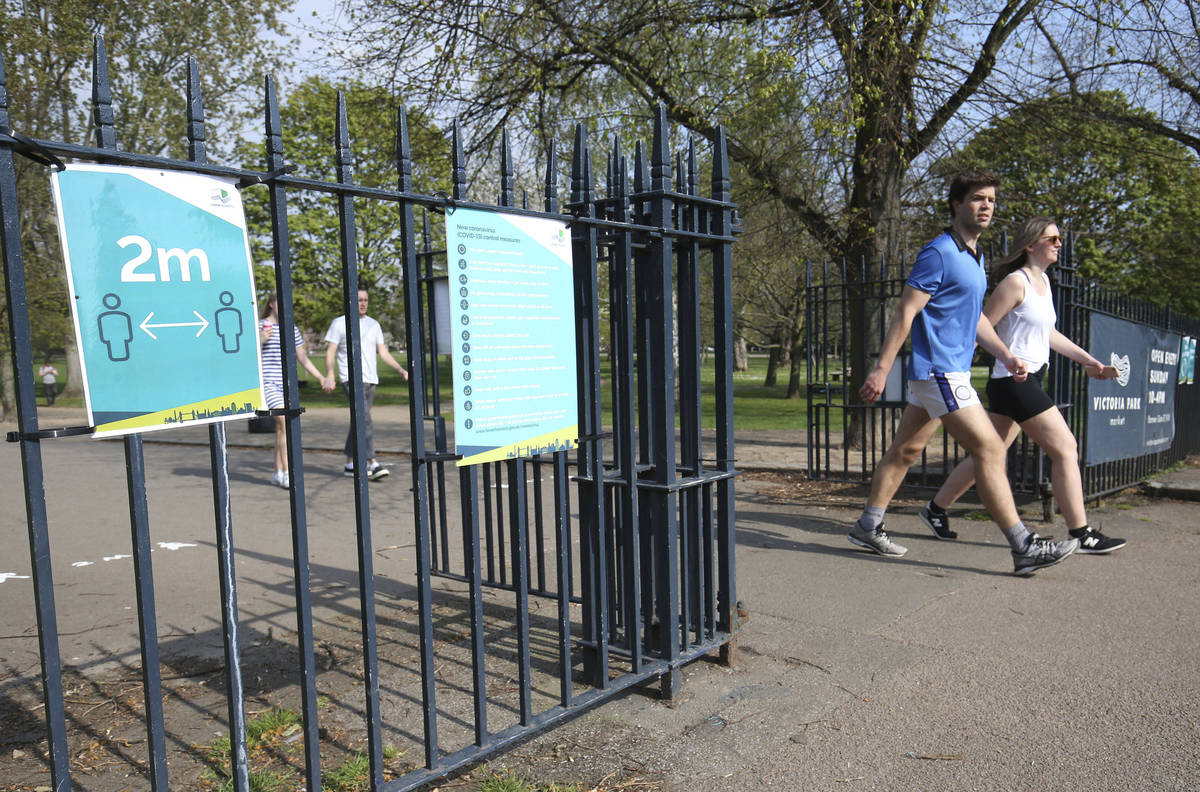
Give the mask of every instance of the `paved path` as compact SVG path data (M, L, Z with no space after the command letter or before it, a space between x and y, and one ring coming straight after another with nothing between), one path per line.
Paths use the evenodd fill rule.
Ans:
M805 489L803 482L776 476L745 476L737 482L739 597L749 610L737 671L702 662L687 666L683 700L670 706L643 692L628 695L493 761L539 779L608 784L642 781L646 790L1193 790L1200 787L1200 682L1195 671L1200 643L1200 530L1189 497L1200 492L1200 470L1187 469L1158 478L1164 497L1136 498L1090 510L1093 521L1131 544L1110 557L1076 557L1027 579L1012 577L1008 551L991 523L959 519L960 542L936 543L915 518L915 501L900 501L888 517L889 529L911 552L898 561L857 553L843 537L861 502L861 490ZM45 444L48 503L66 663L83 668L134 654L128 573L114 574L129 537L120 444L77 438ZM197 613L196 603L215 597L210 571L212 520L206 449L205 430L181 430L167 443L147 443L148 484L155 540L182 545L155 555L162 629L167 643L203 640L218 654L210 616ZM286 493L269 486L269 436L250 435L234 425L230 432L234 520L239 528L239 603L250 635L268 643L288 624ZM306 449L305 463L319 608L331 621L347 617L343 594L355 562L346 534L349 485L339 472L346 412L315 409L303 417ZM411 592L410 499L401 454L408 450L404 408L376 408L383 459L393 462L393 477L370 488L382 601L404 603ZM36 674L29 581L13 577L0 584L0 682ZM0 451L0 479L10 507L0 514L1 571L28 575L19 457L10 445ZM759 433L739 438L738 457L783 470L804 465L798 433ZM22 764L0 753L0 788ZM73 423L67 411L44 414L43 426Z

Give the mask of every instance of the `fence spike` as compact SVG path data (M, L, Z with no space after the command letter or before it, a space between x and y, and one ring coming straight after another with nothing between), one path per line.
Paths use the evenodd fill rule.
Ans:
M92 90L93 112L97 147L105 149L116 149L117 145L114 125L115 119L112 103L112 94L104 42L102 36L96 36L93 45L93 85Z
M281 123L276 86L273 77L267 76L264 81L265 107L265 145L268 170L274 170L283 166L283 149Z
M190 55L187 59L188 74L187 79L187 122L188 156L194 162L207 162L205 116L203 104L203 95L199 72L198 62Z
M352 154L350 148L345 92L339 89L336 94L336 111L335 132L336 164L339 182L347 184L353 182L352 165Z
M666 111L665 106L659 102L656 108L650 166L651 184L651 190L671 190L670 158Z
M687 194L694 196L698 196L697 169L698 171L695 141L694 137L689 138L687 153Z
M615 177L614 173L615 163L615 159L611 151L606 154L606 172L605 185L608 197L612 197L613 193L613 184Z
M584 201L586 174L586 131L583 123L576 123L575 136L572 159L571 182L571 203L580 203Z
M731 187L726 135L724 126L717 126L712 169L712 196L714 200L723 201L729 201Z
M401 192L409 192L413 190L411 151L409 132L407 121L406 108L402 103L397 110L397 153L398 187Z
M452 126L452 195L455 200L467 200L467 191L465 157L462 144L459 120L455 119Z
M501 139L501 184L500 205L506 207L514 206L514 177L513 166L510 148L509 135L507 129L503 129Z
M613 145L611 155L611 169L609 183L609 197L614 199L622 208L613 207L613 217L618 216L618 212L621 217L627 216L627 211L624 207L626 201L625 170L625 158L622 153L619 135L613 134Z
M547 160L544 183L544 207L547 212L558 212L557 173L556 141L551 140L547 152Z
M590 148L585 147L584 152L584 170L583 193L583 200L589 204L589 209L594 197L594 178Z

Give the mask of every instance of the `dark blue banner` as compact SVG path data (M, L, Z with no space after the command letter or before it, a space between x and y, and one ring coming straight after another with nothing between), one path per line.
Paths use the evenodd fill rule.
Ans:
M1085 464L1089 466L1104 462L1156 453L1169 449L1174 437L1174 395L1180 360L1181 336L1105 315L1092 314L1089 350L1100 362L1117 367L1118 377L1114 380L1088 380Z

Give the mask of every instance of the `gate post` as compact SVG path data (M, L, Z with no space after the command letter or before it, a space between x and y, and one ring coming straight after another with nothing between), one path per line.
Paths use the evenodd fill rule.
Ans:
M675 440L675 377L672 364L673 324L671 301L674 286L672 268L674 249L672 236L660 232L650 239L649 343L653 360L661 362L650 371L650 400L653 405L652 421L647 430L653 438L651 473L655 487L650 499L650 513L658 574L655 609L659 618L658 647L659 657L668 667L661 684L662 697L672 700L680 691L681 679L678 663L680 648L678 529L677 495L672 488L676 481ZM666 194L672 188L669 156L666 108L660 104L656 109L651 157L651 190L655 195L649 202L650 226L665 230L672 226L673 200Z
M599 689L608 688L608 614L607 575L603 541L607 528L604 494L600 406L597 263L596 259L597 231L593 224L579 223L572 227L575 311L579 327L576 340L577 356L578 412L580 422L578 452L581 576L584 674ZM577 124L571 178L571 201L578 217L595 218L595 205L592 198L592 173L584 126Z
M733 230L730 188L731 184L725 130L719 125L716 134L712 171L712 198L723 205L712 214L712 235L726 238L716 243L713 254L714 324L716 437L718 470L731 473L735 471L734 412L733 403L733 367L732 244L730 240ZM731 475L717 482L717 604L719 629L733 636L741 631L736 592L735 556L735 480ZM737 642L733 639L721 646L721 661L730 668L737 664Z

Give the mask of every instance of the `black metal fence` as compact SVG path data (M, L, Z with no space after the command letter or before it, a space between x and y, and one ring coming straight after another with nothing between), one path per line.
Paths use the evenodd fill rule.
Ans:
M515 207L513 168L506 141L501 159L499 206L472 201L457 125L453 137L452 197L415 193L404 109L397 116L397 189L368 189L353 184L345 102L339 94L335 138L336 182L288 176L275 86L266 81L266 161L262 172L208 164L198 66L189 60L186 162L119 150L103 43L96 41L93 79L95 147L26 138L11 130L2 61L0 65L0 190L10 335L16 372L19 431L11 434L22 455L52 788L69 789L72 783L40 445L65 433L38 429L13 155L17 154L179 170L229 177L268 190L281 336L290 339L294 323L288 192L315 191L334 196L341 223L342 296L346 315L355 315L358 284L355 200L387 201L399 207L406 342L409 355L413 512L424 765L396 779L385 779L371 513L362 427L363 391L355 373L360 345L357 323L348 322L352 425L356 431L354 496L363 696L371 789L409 790L477 760L633 685L660 679L664 696L679 691L681 664L718 649L727 661L738 629L735 603L732 282L733 213L724 132L715 133L710 196L700 196L695 147L671 161L665 110L655 113L653 144L629 162L616 144L607 155L607 190L598 195L585 130L576 128L568 203L559 207L558 165L552 152L546 165L543 210ZM458 206L568 220L573 243L580 438L575 459L564 453L458 469L457 503L448 494L447 475L455 469L439 392L433 287L441 258L430 242L437 213ZM286 435L289 461L292 576L303 721L305 789L323 788L301 418L295 350L284 342ZM124 437L148 753L143 771L156 791L169 788L168 754L150 549L143 438ZM228 725L234 789L249 789L244 691L225 425L209 427ZM431 582L438 575L467 583L473 738L466 744L442 744ZM484 588L511 591L510 614L519 706L516 724L491 729L485 666L495 647L485 639ZM531 596L553 610L551 675L558 680L554 704L536 710L531 675ZM701 302L711 299L716 445L705 449L701 436ZM607 429L601 407L603 387L610 388L612 419ZM602 353L600 322L608 314L608 358ZM704 267L711 272L711 293L700 291Z
M907 398L902 376L908 351L907 343L894 366L884 395L876 403L864 406L855 394L847 393L852 365L845 354L852 310L873 314L875 335L869 349L878 350L908 273L884 266L874 273L864 266L856 274L864 286L858 294L849 287L849 274L844 266L838 271L826 267L818 273L809 268L806 324L808 359L808 469L812 478L848 481L868 481L893 436ZM1083 282L1074 263L1073 235L1069 233L1059 262L1050 273L1060 332L1086 347L1091 316L1099 313L1193 337L1200 333L1200 320ZM1192 386L1176 386L1174 443L1166 451L1082 468L1085 499L1094 499L1132 485L1200 450L1200 405L1190 395ZM1079 366L1052 352L1047 388L1085 451L1088 379ZM1009 450L1008 470L1014 491L1042 500L1045 519L1050 519L1051 497L1049 462L1039 447L1023 435ZM965 454L953 439L940 428L918 462L909 472L906 484L936 489ZM988 254L989 261L1007 247L1004 238ZM847 438L846 427L857 427Z

